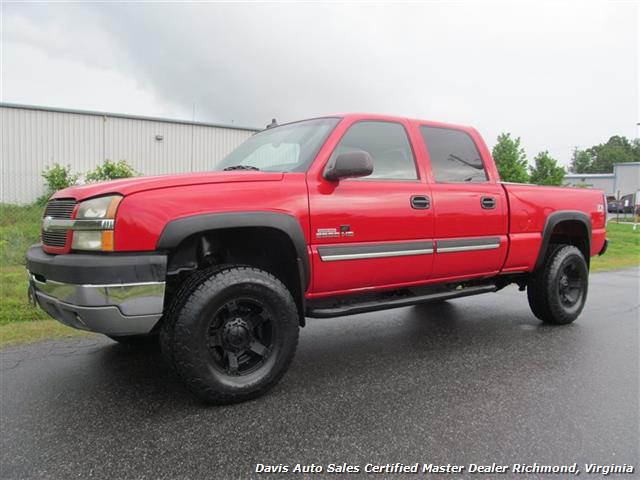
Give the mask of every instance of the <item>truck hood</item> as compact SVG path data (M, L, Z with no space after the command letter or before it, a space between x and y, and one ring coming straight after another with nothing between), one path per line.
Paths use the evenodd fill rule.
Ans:
M93 197L116 193L126 196L135 193L149 190L205 184L280 181L285 175L280 172L236 171L223 171L221 172L209 172L153 176L129 178L71 187L56 192L52 198L72 198L78 201Z

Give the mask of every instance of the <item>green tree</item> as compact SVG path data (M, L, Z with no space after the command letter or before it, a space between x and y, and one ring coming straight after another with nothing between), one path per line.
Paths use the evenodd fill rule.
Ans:
M44 204L50 197L55 192L76 184L80 175L71 173L71 168L69 165L65 166L55 163L53 165L45 167L41 174L45 181L46 193L35 201L39 204Z
M626 137L615 135L610 138L606 143L591 147L590 152L594 158L592 168L593 173L609 173L613 172L613 165L617 163L624 163L633 161L634 155L631 143Z
M630 141L628 138L618 135L614 135L605 143L594 145L584 150L575 149L573 154L570 167L570 171L576 173L613 173L614 164L636 161L640 161L640 139L637 138Z
M520 137L512 139L510 133L501 133L497 139L497 143L493 148L492 155L502 180L509 182L517 182L524 183L528 182L527 162L524 150L521 146L521 141Z
M632 140L633 161L636 162L640 162L640 138L636 138Z
M587 151L576 148L573 153L570 165L569 170L574 173L587 173L591 172L593 160L591 156Z
M535 165L530 168L530 181L535 184L542 185L562 185L563 180L566 173L564 168L559 166L556 160L551 157L547 151L539 152L534 159Z
M41 174L44 179L49 192L52 193L76 184L79 176L71 173L71 168L69 165L65 166L55 163L53 165L45 167Z
M117 162L112 162L109 160L105 160L103 164L96 167L96 169L90 172L85 175L85 180L90 183L137 176L138 174L124 159Z

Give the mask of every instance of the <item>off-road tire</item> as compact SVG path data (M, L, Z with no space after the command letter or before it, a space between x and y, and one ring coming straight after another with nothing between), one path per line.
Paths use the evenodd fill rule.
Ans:
M527 287L527 296L530 307L535 316L545 323L558 325L571 323L579 316L583 309L586 301L588 290L588 268L585 260L580 250L573 245L559 244L553 246L548 254L543 266L532 274ZM576 285L574 292L575 302L570 302L562 293L564 278L569 268L573 278L572 285Z
M263 394L277 383L287 370L292 360L297 346L299 330L298 312L295 301L283 283L271 274L256 268L245 266L227 266L206 270L189 279L177 294L168 311L160 332L162 352L166 360L173 365L176 372L195 395L207 403L218 404L236 403L254 398ZM212 322L229 303L243 302L247 300L261 303L269 314L269 327L271 343L261 363L244 373L222 368L219 357L213 351L210 342ZM234 313L226 321L233 323Z
M213 275L222 270L229 267L229 265L216 265L201 270L197 270L187 277L176 290L165 307L163 316L160 323L158 338L163 357L168 367L175 371L175 363L173 359L173 350L175 326L175 322L178 318L178 314L189 297L197 287Z

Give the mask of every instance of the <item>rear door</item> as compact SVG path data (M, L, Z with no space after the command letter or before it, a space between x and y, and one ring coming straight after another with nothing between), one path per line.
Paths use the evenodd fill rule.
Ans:
M316 168L311 170L308 175L313 267L313 295L322 295L426 281L431 271L433 258L433 219L429 188L419 167L408 134L408 125L405 121L359 120L348 119L338 127L319 156ZM328 159L341 153L354 150L363 150L369 152L374 161L374 172L366 178L343 179L338 182L325 180L322 173Z
M436 246L432 278L439 279L496 274L500 270L505 261L508 245L508 206L504 189L498 181L493 164L489 165L486 147L477 133L449 127L420 125L419 129L425 145L432 178L431 191L435 216L435 229L434 234Z

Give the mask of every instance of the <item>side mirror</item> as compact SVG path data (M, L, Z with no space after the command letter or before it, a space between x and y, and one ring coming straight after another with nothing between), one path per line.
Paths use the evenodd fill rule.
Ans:
M324 170L324 178L331 181L337 181L343 178L364 177L373 173L373 160L370 154L365 151L353 151L339 154L336 157L329 161Z

